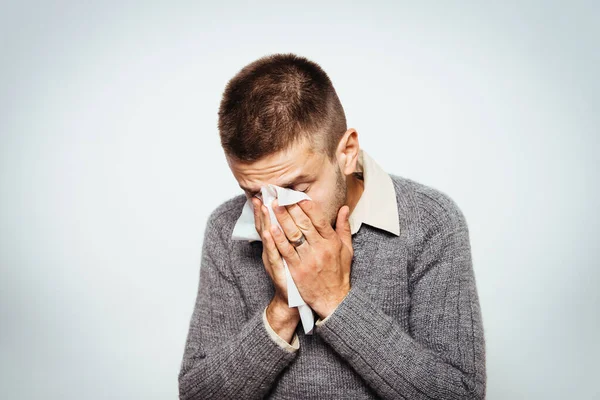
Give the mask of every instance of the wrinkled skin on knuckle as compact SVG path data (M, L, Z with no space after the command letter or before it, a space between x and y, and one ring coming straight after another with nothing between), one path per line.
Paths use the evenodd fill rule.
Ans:
M305 217L300 217L298 221L295 221L296 224L301 231L308 231L311 225L311 222L309 218Z

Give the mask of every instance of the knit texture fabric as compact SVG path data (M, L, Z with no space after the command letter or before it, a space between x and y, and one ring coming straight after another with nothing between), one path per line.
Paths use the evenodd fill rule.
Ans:
M301 324L296 329L300 342L299 350L292 352L282 348L270 338L262 320L262 313L274 294L274 287L262 264L262 242L231 241L230 236L247 198L243 194L223 202L210 215L205 229L198 290L179 374L179 399L484 399L486 391L485 341L479 301L472 262L468 228L463 213L449 196L437 190L404 177L390 174L394 184L400 220L400 237L365 223L352 237L354 252L351 268L351 290L332 315L309 336L303 334Z

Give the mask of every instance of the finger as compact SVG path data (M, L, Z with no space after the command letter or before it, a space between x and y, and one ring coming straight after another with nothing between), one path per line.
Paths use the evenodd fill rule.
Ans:
M267 273L273 282L275 282L277 276L274 270L274 266L270 259L270 256L268 252L264 246L264 250L262 256L264 266ZM268 240L264 235L263 246L264 244L265 247ZM270 238L270 232L268 235L269 235ZM272 237L270 240L272 241Z
M296 204L306 216L307 215L315 229L322 237L327 239L332 237L336 234L328 219L325 213L321 207L318 203L311 200L303 200Z
M294 267L300 265L300 257L298 253L294 247L290 243L287 238L281 230L277 226L272 226L270 232L274 240L276 246L279 252L283 258L287 263L289 267Z
M273 228L277 227L275 224L271 223L271 217L268 210L266 206L262 205L263 213L262 217L264 222L264 230L269 232L272 240L273 250L276 254L278 260L281 262L282 257L273 237ZM281 232L278 227L278 232Z
M298 204L286 205L285 208L298 228L303 232L307 239L309 243L314 244L318 242L323 239L323 236L319 233L310 217L308 216Z
M352 249L352 241L351 228L349 222L349 208L346 204L340 208L338 213L336 223L336 227L335 231L345 245L350 249Z
M298 226L288 210L286 206L278 206L277 200L274 200L273 207L276 217L283 230L283 232L289 241L293 242L299 239L304 235L310 244L316 244L320 238L314 227L312 230L308 227L311 226L310 221L303 221L304 226ZM308 246L299 246L297 251L304 251Z
M264 240L263 243L264 244L270 266L271 271L279 273L279 272L283 267L283 262L273 238L269 230L265 230L263 233Z
M257 198L253 198L251 199L253 206L254 215L255 223L255 228L258 234L262 236L263 229L262 228L262 224L260 208L261 205L259 200Z
M265 205L261 205L261 215L263 223L263 230L265 230L269 231L271 226L271 217L269 212L266 206Z
M262 205L261 206L263 226L263 237L265 237L266 243L264 244L267 252L269 261L272 263L272 270L280 271L283 266L283 261L278 249L271 234L271 218L268 210L266 206Z

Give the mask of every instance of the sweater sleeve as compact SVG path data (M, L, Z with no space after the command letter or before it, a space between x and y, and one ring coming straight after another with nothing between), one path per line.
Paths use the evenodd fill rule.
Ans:
M262 398L270 389L279 373L296 357L296 353L288 351L277 344L269 335L263 322L263 309L248 316L241 294L232 275L228 273L229 247L220 236L212 214L206 226L201 260L199 284L194 308L191 319L180 370L178 377L180 399L225 399L242 398L247 399Z
M353 288L332 314L317 326L317 333L358 372L383 399L484 399L486 390L485 347L481 315L472 262L468 228L463 214L451 200L448 207L426 233L422 248L408 277L411 308L408 332L403 329L398 321L386 314L361 290Z

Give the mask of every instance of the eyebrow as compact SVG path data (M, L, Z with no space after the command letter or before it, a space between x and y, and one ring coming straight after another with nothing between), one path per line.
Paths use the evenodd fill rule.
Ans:
M307 174L301 174L293 179L281 185L276 185L285 188L289 188L295 185L297 181L305 180L311 178L311 176ZM253 195L259 193L260 189L258 191L254 191L249 188L246 188L241 185L239 185L242 190L249 192Z

